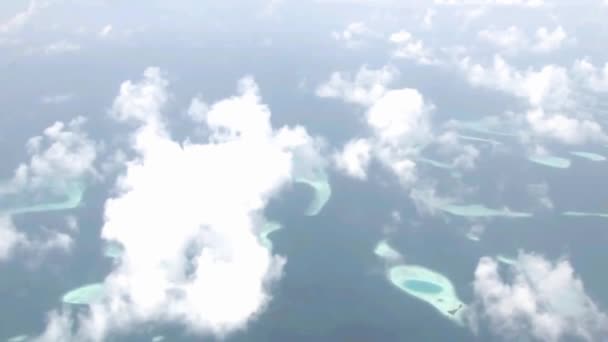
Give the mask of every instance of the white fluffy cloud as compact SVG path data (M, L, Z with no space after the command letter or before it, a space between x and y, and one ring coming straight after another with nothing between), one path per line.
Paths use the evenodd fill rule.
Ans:
M44 130L43 135L30 138L27 144L27 149L30 159L28 163L23 163L15 170L15 174L12 180L0 188L0 193L19 192L25 189L37 189L52 184L58 185L88 176L96 175L94 165L97 155L97 146L82 129L86 119L79 117L70 121L67 125L62 122L56 122Z
M364 120L371 134L368 138L351 140L335 158L336 166L341 170L354 177L362 179L366 178L366 168L372 156L382 163L385 167L393 172L404 186L409 186L415 179L415 163L412 159L418 152L420 146L427 144L431 137L430 116L432 106L426 104L423 97L417 90L409 88L395 89L387 89L386 84L397 74L388 71L393 69L388 67L372 71L362 66L354 80L345 79L338 73L334 73L329 81L317 88L317 95L324 97L331 97L340 98L347 102L353 102L362 105L366 108Z
M58 231L47 229L42 230L42 235L34 238L25 233L20 231L14 224L10 215L5 215L0 213L0 262L9 260L13 257L14 253L18 251L25 252L32 255L39 256L43 256L47 253L53 251L58 251L66 253L70 251L73 245L73 241L72 237L64 233Z
M434 0L434 3L440 5L478 6L480 5L495 6L510 6L533 7L531 8L544 6L545 4L544 0Z
M380 69L370 69L364 66L357 72L354 78L349 73L336 72L332 73L329 80L318 86L316 90L317 96L327 98L340 98L347 102L368 106L376 102L387 90L387 86L395 79L398 74L397 70L390 66L386 66Z
M263 223L263 210L269 199L291 183L295 170L315 165L302 165L301 161L319 162L314 141L302 127L273 129L270 122L270 109L262 103L257 85L250 77L239 81L238 94L210 105L206 114L199 122L211 131L208 140L202 143L174 141L168 130L163 108L168 98L168 84L158 68L148 68L140 82L123 82L113 107L114 117L122 121L137 123L137 128L132 137L132 146L138 157L128 162L127 171L117 180L117 196L107 200L102 238L120 243L125 251L117 268L106 278L107 300L91 307L91 313L75 336L101 340L113 329L128 328L144 322L157 321L180 322L196 333L223 335L237 329L241 329L265 307L270 298L270 286L280 277L285 258L273 255L259 242L257 234ZM53 322L62 322L61 316L54 316L46 333L54 328ZM296 157L301 165L293 165Z
M60 104L65 103L70 101L74 98L74 94L70 93L65 93L67 94L59 94L43 96L41 100L42 103L47 104Z
M70 53L74 53L80 51L81 47L77 44L66 40L62 40L50 44L43 49L43 52L47 55L54 55Z
M526 34L522 30L515 26L511 26L505 29L487 29L483 30L478 33L479 38L509 52L514 52L527 46L528 40Z
M592 90L598 92L608 92L608 63L605 63L604 66L599 68L592 64L589 58L582 58L584 59L577 60L573 66L573 70L575 74L583 83L586 86Z
M474 307L479 315L477 318L488 321L493 332L509 340L518 340L532 338L544 341L559 341L567 337L576 337L591 341L607 336L608 320L607 316L601 312L585 292L582 281L575 275L572 266L566 261L550 262L537 255L520 253L517 264L511 269L512 273L508 281L500 274L498 262L486 256L480 260L475 273L474 287L475 301Z
M28 242L26 236L15 228L10 216L0 215L0 261L4 261L11 257L14 250Z
M20 194L34 195L62 188L70 182L80 180L84 177L95 176L96 172L94 168L97 152L96 144L81 130L85 120L79 117L66 124L60 122L56 122L44 130L43 135L30 138L27 144L27 151L30 156L29 162L21 164L15 171L12 179L0 185L0 195L9 196ZM0 246L0 260L10 258L15 250L19 249L41 254L51 250L69 251L72 246L72 238L67 234L48 229L43 230L43 237L34 238L20 231L14 226L10 215L0 215L0 235L2 236Z
M552 31L544 27L539 28L535 33L535 37L536 41L532 49L541 52L548 52L553 51L561 47L567 38L567 35L565 31L562 26L558 26Z
M606 137L602 127L596 122L591 120L571 118L563 114L546 114L542 107L529 110L526 114L526 120L533 133L538 136L552 139L566 144L575 145L583 144L587 142L600 142L605 141Z
M109 25L104 26L99 32L98 35L100 38L104 38L108 37L111 33L113 29L113 26L108 24Z
M558 26L552 31L545 27L541 27L536 30L533 39L529 38L524 31L515 26L511 26L505 29L486 29L479 32L478 37L509 53L516 53L525 50L542 53L550 52L560 48L567 39L567 35L562 26Z
M466 73L469 81L472 85L495 89L526 100L530 108L522 116L521 122L526 124L529 132L534 136L551 139L567 144L581 144L592 141L605 141L605 135L601 126L590 118L572 116L565 114L575 108L576 104L572 98L574 84L567 69L554 65L548 65L536 70L531 68L521 71L511 66L501 57L496 55L492 66L485 67L478 64L472 65L466 57L461 63L461 66Z
M349 48L355 48L359 47L363 44L365 39L367 39L376 35L365 23L361 22L353 22L348 25L343 31L336 31L332 32L332 37L337 41L342 42Z
M531 106L553 107L557 107L566 105L571 93L571 85L566 68L554 65L547 65L538 70L530 68L523 71L518 70L509 65L501 56L495 55L492 66L486 67L479 64L471 64L467 57L461 62L461 66L466 73L468 80L472 85L495 89L526 99Z
M392 56L397 58L401 58L413 60L421 64L432 64L437 62L433 57L430 49L426 48L422 40L416 39L408 31L401 30L390 35L389 42L396 46Z
M46 7L46 4L42 1L34 0L30 0L27 8L20 12L16 14L4 23L0 23L0 33L13 33L18 31L22 29L40 9Z
M371 152L372 147L370 142L366 139L358 139L349 141L344 147L343 150L334 156L336 167L350 176L356 178L363 179L367 179L367 171L368 165L371 159Z

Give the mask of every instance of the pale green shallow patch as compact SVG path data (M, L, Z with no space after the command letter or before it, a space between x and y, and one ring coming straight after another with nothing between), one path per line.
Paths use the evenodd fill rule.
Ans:
M269 235L275 231L279 230L283 227L280 223L272 221L267 221L264 225L259 235L262 243L268 250L272 250L273 246L273 242L269 239Z
M29 336L25 334L21 335L19 335L11 337L12 338L7 339L7 342L23 342L28 340Z
M416 159L416 161L425 164L430 165L437 168L444 169L454 169L454 165L435 160L422 157L420 157Z
M436 272L421 266L411 265L401 265L393 267L388 270L388 277L392 284L406 293L431 305L447 318L461 325L464 324L464 313L466 306L458 297L451 281L446 277Z
M475 242L479 242L481 239L480 234L478 233L469 231L466 235L467 239L468 239Z
M503 143L502 142L492 139L490 139L478 137L466 135L456 134L457 138L463 140L486 143L493 145L500 145Z
M497 217L520 218L525 218L533 216L531 213L519 212L515 212L505 208L500 210L489 208L485 206L480 204L462 205L457 205L448 204L439 206L439 209L456 216L471 217Z
M550 167L555 168L560 168L562 169L569 168L572 162L568 159L552 156L529 156L528 159L530 161L541 165Z
M490 126L494 126L492 124L480 121L471 121L469 122L458 122L458 127L468 130L472 131L491 135L504 136L512 137L517 135L516 134L499 130Z
M18 214L38 212L55 211L72 209L76 208L81 204L86 187L81 183L74 182L67 185L63 190L66 197L64 201L40 204L29 206L25 206L0 210L0 212L7 214Z
M450 175L457 178L461 176L460 172L457 171L455 166L452 164L447 163L440 161L423 157L419 157L415 159L417 163L421 163L427 165L440 169L449 171Z
M593 161L599 162L600 161L605 161L606 159L607 158L599 154L589 152L577 151L571 151L570 154L583 158Z
M567 211L562 213L563 216L578 217L595 217L608 218L608 213L604 213L586 212L571 211Z
M517 260L513 258L499 254L496 258L498 261L504 264L509 265L515 265L517 264Z
M86 285L70 291L62 297L62 302L67 304L80 305L87 305L99 301L103 298L104 294L104 287L102 283L95 283L93 284Z
M392 260L392 261L401 259L401 254L389 245L387 241L385 240L381 240L376 246L374 250L374 253L381 258L382 258L386 260Z
M118 243L113 241L110 241L105 245L103 253L106 257L114 259L118 259L123 255L124 251L123 247Z
M165 340L165 337L161 335L157 335L159 336L156 336L152 338L152 342L160 342Z
M312 176L302 176L295 179L295 182L304 184L308 185L313 189L315 194L314 198L304 213L308 216L314 216L318 215L329 200L331 196L332 192L331 187L329 183L328 177L326 173L322 171L312 172Z

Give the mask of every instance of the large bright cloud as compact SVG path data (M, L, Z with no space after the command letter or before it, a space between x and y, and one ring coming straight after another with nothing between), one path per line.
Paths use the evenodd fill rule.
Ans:
M380 69L372 70L362 67L354 79L344 78L341 73L334 73L328 81L318 87L317 95L324 97L333 97L340 98L347 102L353 102L362 105L365 109L364 121L369 130L370 136L366 138L356 138L347 143L342 151L337 154L335 158L336 164L339 169L356 178L365 179L370 159L373 157L395 174L403 185L407 186L412 184L416 177L415 172L415 157L420 147L428 143L431 137L430 113L433 107L424 101L424 97L415 89L410 88L392 89L387 88L388 82L397 76L391 67L386 66Z
M485 257L480 260L475 273L475 280L473 285L475 297L475 309L479 313L478 319L487 320L493 332L509 340L519 340L532 338L543 341L559 341L567 337L575 337L590 341L598 340L600 336L607 337L608 317L599 309L585 292L582 281L576 276L570 263L564 260L553 263L537 255L521 253L509 277L505 278L499 270L499 265L494 259Z
M198 113L197 121L208 129L209 135L204 142L174 140L165 123L168 118L162 113L168 98L168 83L158 68L147 68L141 81L124 81L113 107L114 117L121 121L134 123L137 127L132 137L132 147L138 156L127 163L127 171L117 180L115 197L107 200L102 238L120 243L125 251L118 266L106 279L107 297L104 302L92 306L90 316L84 320L75 338L102 340L112 331L132 328L144 322L178 322L197 334L213 334L221 336L243 327L264 309L271 297L270 287L281 275L284 258L273 255L260 243L257 233L263 224L263 211L268 200L291 182L295 170L314 165L294 165L294 158L306 162L320 162L314 141L302 127L273 129L270 122L271 111L261 101L258 87L252 78L246 77L239 82L238 94L204 107L209 109ZM64 325L64 316L51 315L47 335Z
M317 96L325 98L338 98L348 102L367 106L372 104L385 94L387 87L397 76L398 72L394 67L386 66L380 69L370 69L366 66L362 66L354 77L349 73L337 72L332 73L328 81L323 83L317 87L316 92Z
M579 117L576 112L576 100L574 96L574 90L577 85L572 79L570 70L556 65L546 65L538 69L528 68L524 70L519 70L510 65L501 57L496 55L491 66L483 66L479 64L472 64L468 58L463 59L460 66L466 74L468 81L473 85L497 90L525 100L529 108L520 118L520 123L525 123L526 133L539 138L545 138L555 140L565 144L581 144L589 142L605 141L606 137L601 126L590 117ZM581 61L579 68L589 74L591 69Z

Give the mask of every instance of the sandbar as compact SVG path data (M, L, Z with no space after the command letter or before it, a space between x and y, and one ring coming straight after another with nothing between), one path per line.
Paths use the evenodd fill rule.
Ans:
M512 211L507 208L498 210L496 209L489 208L481 204L460 205L446 204L438 207L439 209L456 216L471 217L496 217L519 218L525 218L533 216L531 213L522 212L518 212Z
M562 169L569 168L572 162L568 159L554 156L529 156L528 159L530 161L537 164L554 168L558 168Z
M389 261L394 261L398 260L402 258L401 254L397 251L391 246L390 246L386 240L381 240L383 241L378 242L374 250L374 253L381 258L386 260Z
M65 304L80 305L87 305L101 300L104 296L104 285L101 283L92 283L94 284L89 284L70 291L63 295L62 300Z
M569 211L568 211L562 213L563 216L578 217L595 217L608 218L608 213L590 212Z
M597 162L606 160L606 157L603 156L599 154L589 152L577 151L573 151L569 153L571 154L582 158L584 158L588 160Z

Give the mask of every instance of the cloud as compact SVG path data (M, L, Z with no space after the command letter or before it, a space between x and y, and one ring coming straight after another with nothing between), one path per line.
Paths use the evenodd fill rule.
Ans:
M433 20L437 13L435 9L431 8L430 8L426 10L422 22L423 20L423 24L424 28L428 29L432 28L433 24Z
M498 264L494 259L486 257L481 258L475 272L475 279L473 284L475 300L473 308L478 315L475 319L489 322L492 332L509 340L519 340L532 338L544 341L558 341L568 337L576 337L591 341L601 339L600 336L606 337L608 318L598 308L585 292L583 282L576 276L570 263L564 260L553 263L535 254L520 253L516 266L511 269L511 276L507 280L499 273Z
M21 232L17 231L10 217L5 215L0 215L0 262L9 259L16 248L17 249L19 246L27 244L27 237Z
M63 94L49 95L42 97L41 102L45 104L60 104L65 103L70 101L74 98L74 94L69 93L67 94Z
M479 32L477 37L507 51L514 52L526 47L528 43L527 35L522 30L515 26L511 26L505 29L486 29Z
M362 22L353 22L348 25L344 30L340 32L336 31L332 32L332 37L337 41L342 42L349 48L356 48L360 47L364 44L364 40L377 35Z
M425 47L421 39L415 39L409 32L402 30L390 35L389 42L396 46L393 56L397 58L401 58L413 60L421 64L431 64L438 63L434 59L430 50Z
M574 64L573 69L575 76L579 78L584 85L594 91L599 92L608 92L608 63L604 64L603 68L599 68L592 64L589 58L578 59Z
M553 31L549 31L547 28L543 27L539 28L535 33L536 42L534 46L533 45L533 50L541 52L548 52L553 51L561 47L567 37L566 33L562 26L557 26Z
M547 183L539 183L537 184L531 184L527 186L527 192L540 207L551 210L555 207L549 195L549 187Z
M523 71L517 70L507 63L500 55L496 55L492 65L487 67L477 64L471 64L470 59L466 58L461 61L461 67L465 72L468 80L472 85L494 89L525 99L531 106L554 107L562 107L569 104L568 102L571 92L571 83L566 69L562 67L554 65L547 65L538 70L530 68Z
M535 8L544 6L545 4L544 0L434 0L434 3L438 5L465 6L477 6L481 5L490 6L511 6L526 7Z
M27 151L30 157L29 162L20 164L14 172L12 179L0 185L0 195L9 197L18 194L27 196L32 195L36 196L61 189L71 182L80 180L85 177L97 175L93 165L97 155L97 146L82 130L82 126L85 122L84 118L79 117L66 124L57 122L45 129L43 134L29 139L27 145ZM44 228L42 230L42 236L34 237L19 231L14 225L11 216L0 213L0 234L2 242L0 244L0 260L11 258L14 251L21 250L40 255L52 250L70 251L73 243L72 238L67 234Z
M542 108L536 108L527 111L526 116L527 122L533 133L537 136L553 139L566 144L575 145L579 145L588 142L601 142L606 140L606 137L601 126L596 122L591 120L571 118L563 114L546 114Z
M576 85L571 78L568 70L562 67L554 65L546 65L539 69L529 68L523 71L512 68L501 56L496 55L492 66L485 67L478 64L472 65L467 57L461 61L461 68L466 72L468 80L472 85L498 90L526 100L529 107L523 114L517 116L516 120L525 125L528 130L523 133L542 138L546 138L572 145L595 141L604 141L606 137L600 125L591 118L569 116L564 113L571 111L577 106L573 98L573 89Z
M118 242L125 248L119 264L106 279L107 300L91 307L90 315L80 322L82 329L73 333L76 339L86 336L94 340L103 340L113 328L129 329L146 322L178 322L195 334L214 334L221 337L235 330L242 329L263 310L271 298L270 288L281 276L284 258L270 253L257 238L264 221L263 211L269 199L291 184L295 173L311 166L320 159L315 142L302 127L272 129L269 108L262 103L258 87L252 78L246 77L239 81L238 94L209 105L206 114L198 123L206 126L210 134L203 142L174 140L165 122L168 118L163 112L169 97L168 83L158 68L147 68L141 81L124 81L113 105L112 114L118 121L134 124L136 128L131 137L131 146L137 157L127 162L127 169L116 182L116 196L106 201L102 239ZM46 334L55 327L51 321Z
M340 153L335 154L334 159L337 168L352 177L360 179L367 179L367 170L371 157L372 147L370 142L366 139L357 139L349 141Z
M567 39L567 34L561 25L551 31L545 27L539 27L536 31L533 39L528 38L525 32L515 26L511 26L505 29L486 29L479 32L478 37L507 52L512 53L516 53L527 50L532 52L543 53L551 52L560 48Z
M81 48L80 45L64 40L62 40L51 44L45 47L42 51L47 55L54 55L70 53L78 52Z
M81 128L86 121L83 117L79 117L66 124L58 121L44 130L43 134L29 139L27 145L27 149L30 159L28 163L23 163L15 170L13 179L7 184L0 188L0 193L20 192L26 189L39 189L52 184L58 185L80 179L84 177L97 175L94 165L97 155L97 146Z
M19 251L38 256L43 256L52 251L59 251L65 253L70 252L73 245L73 241L72 237L64 233L44 228L42 231L42 236L32 237L27 234L22 232L16 227L10 215L0 214L0 262L6 261L12 258L15 252Z
M396 75L392 67L386 66L380 69L371 70L363 65L354 80L349 77L342 77L340 73L333 73L330 81L317 88L317 96L339 98L347 102L356 103L366 108L364 120L370 132L370 136L363 139L356 138L347 143L343 151L338 153L334 159L339 169L354 177L361 179L365 178L367 166L371 155L394 174L403 186L409 186L415 179L415 163L412 159L418 152L420 146L426 144L431 138L430 116L433 106L426 103L422 95L415 89L408 88L396 89L387 89L386 86Z
M386 66L380 69L370 69L366 66L362 66L353 79L349 73L333 72L328 80L317 87L316 92L317 96L325 98L339 98L349 103L353 103L367 106L372 104L385 94L387 87L397 76L398 72L394 67Z
M26 9L18 13L4 23L0 23L0 32L5 34L18 32L26 25L37 12L47 6L47 4L43 2L35 0L30 0L28 5Z
M104 26L99 32L98 35L100 38L104 38L108 37L111 33L113 29L113 26L108 24L109 25Z

